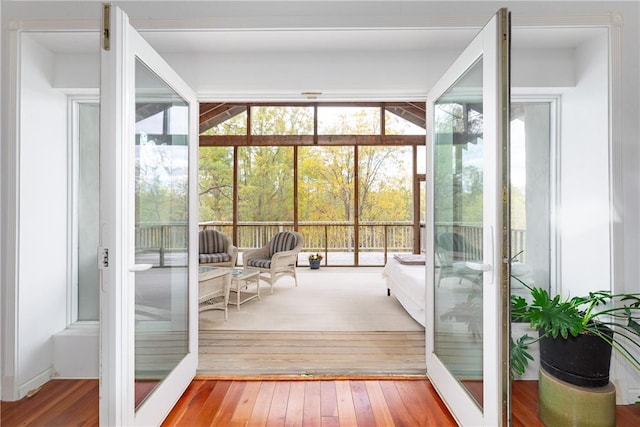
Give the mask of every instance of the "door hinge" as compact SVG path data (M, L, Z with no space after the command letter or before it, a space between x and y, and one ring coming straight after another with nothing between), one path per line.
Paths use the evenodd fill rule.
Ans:
M108 248L100 247L98 247L98 267L99 269L103 269L109 267L109 252Z
M110 28L111 4L105 3L103 6L103 15L102 38L102 46L105 51L110 51Z

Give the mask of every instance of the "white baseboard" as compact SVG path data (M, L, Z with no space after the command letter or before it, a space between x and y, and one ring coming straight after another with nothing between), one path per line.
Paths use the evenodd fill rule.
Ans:
M35 391L50 380L55 374L54 368L48 368L26 382L19 387L18 392L18 400L26 396Z

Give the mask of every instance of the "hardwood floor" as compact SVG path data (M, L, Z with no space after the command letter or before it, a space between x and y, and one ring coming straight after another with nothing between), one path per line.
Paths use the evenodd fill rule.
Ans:
M197 377L190 385L162 425L167 426L218 426L261 425L266 426L292 424L311 426L433 426L456 426L455 422L429 382L425 380L371 379L273 380L206 379ZM52 380L30 397L17 402L2 402L0 423L3 427L24 426L98 426L98 380ZM538 381L518 381L513 384L513 412L512 421L514 427L534 427L543 425L537 417ZM640 405L629 405L616 407L617 427L640 426Z
M397 426L456 425L453 419L427 380L406 380L402 381L388 380L338 380L334 381L194 381L162 426L174 426L191 425L195 426L294 425L319 426Z

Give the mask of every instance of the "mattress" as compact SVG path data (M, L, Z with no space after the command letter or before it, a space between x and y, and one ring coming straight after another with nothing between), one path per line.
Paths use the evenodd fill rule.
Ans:
M391 258L387 263L383 270L382 274L385 278L387 283L387 287L390 291L391 295L395 296L410 316L423 326L425 326L426 320L425 310L426 300L425 286L426 280L426 272L425 265L416 265L402 264L395 258Z

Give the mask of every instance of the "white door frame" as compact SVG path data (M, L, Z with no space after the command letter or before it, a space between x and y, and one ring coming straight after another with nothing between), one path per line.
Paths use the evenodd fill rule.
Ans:
M109 264L101 269L101 306L100 425L156 425L164 419L194 376L198 361L197 248L197 221L198 217L197 198L198 109L195 94L168 65L129 24L127 14L113 5L110 10L109 50L102 46L101 117L101 216L101 247L109 251ZM135 350L135 256L134 244L135 122L135 64L137 59L142 61L184 99L189 103L189 282L189 351L178 365L153 391L137 410L134 406Z
M429 92L427 103L427 125L429 140L427 166L433 176L435 140L434 106L436 101L474 64L482 57L483 75L483 142L484 146L483 163L483 222L484 226L483 249L483 266L487 268L483 274L483 333L483 403L481 409L435 353L435 262L427 262L427 291L426 352L427 374L456 419L462 425L484 425L493 426L506 424L508 385L507 359L509 352L508 340L509 330L503 329L504 300L509 293L508 276L508 264L503 263L503 178L506 155L502 146L508 142L508 122L502 123L503 103L509 104L509 89L502 86L502 73L505 58L501 56L502 40L509 46L509 12L502 8L472 41ZM435 218L433 208L427 214L427 252L434 259ZM427 206L434 206L434 179L427 188Z

